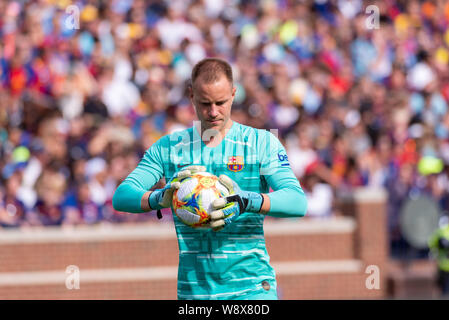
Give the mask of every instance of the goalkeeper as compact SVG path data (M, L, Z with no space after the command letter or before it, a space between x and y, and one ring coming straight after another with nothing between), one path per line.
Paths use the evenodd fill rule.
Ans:
M231 109L236 90L233 84L232 70L229 64L221 59L207 58L196 64L192 71L190 91L190 98L199 120L191 128L162 137L147 150L139 164L118 187L113 198L113 206L118 211L139 213L171 207L173 191L180 185L172 180L176 177L185 177L198 172L206 171L216 175L230 191L230 197L217 199L213 204L215 210L211 214L211 229L199 230L185 225L173 214L179 248L178 287L178 299L277 299L275 271L270 265L263 232L263 222L266 215L277 217L302 217L306 213L307 201L304 193L290 167L285 149L276 137L269 132L243 125L231 120ZM168 180L165 188L149 191L163 176Z

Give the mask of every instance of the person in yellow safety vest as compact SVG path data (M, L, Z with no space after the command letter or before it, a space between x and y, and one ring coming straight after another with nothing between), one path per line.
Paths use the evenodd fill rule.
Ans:
M431 251L437 259L438 271L438 285L440 286L442 295L445 296L449 296L449 224L446 218L445 220L429 239L428 244Z

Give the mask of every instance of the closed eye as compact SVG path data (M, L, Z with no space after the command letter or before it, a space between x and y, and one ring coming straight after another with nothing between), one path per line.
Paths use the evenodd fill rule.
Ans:
M226 100L222 100L224 101L219 101L215 103L217 106L221 106L225 104L228 101ZM212 102L208 102L204 101L206 102L200 102L201 104L202 105L206 107L208 107L212 105Z

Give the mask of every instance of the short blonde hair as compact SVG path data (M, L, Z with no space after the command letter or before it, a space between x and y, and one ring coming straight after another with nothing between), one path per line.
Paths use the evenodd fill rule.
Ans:
M218 58L205 58L197 63L194 67L191 74L191 83L192 87L197 78L201 76L206 83L210 83L216 81L223 75L227 78L231 85L233 84L233 76L232 69L228 62Z

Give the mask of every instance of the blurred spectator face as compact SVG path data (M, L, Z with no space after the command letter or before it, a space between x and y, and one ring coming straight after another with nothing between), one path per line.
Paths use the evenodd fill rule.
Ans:
M96 180L100 183L104 182L108 176L107 168L108 170L107 164L105 160L101 158L96 158L89 160L86 164L85 168L87 177L92 180Z
M332 143L331 142L333 135L333 130L332 123L329 121L324 121L320 122L319 136L318 134L317 141L317 147L319 148L323 148L328 146Z
M183 105L184 106L179 106L176 108L175 115L177 122L178 122L186 126L191 126L194 119L194 114L193 110L191 106Z
M167 102L166 100L167 94L167 90L164 86L158 85L153 85L149 88L147 97L149 101L148 102L149 106L150 105L153 112L161 112L165 110L167 106Z
M44 171L37 183L37 190L39 197L46 205L51 206L55 206L59 205L62 201L66 186L65 177L61 174L56 172Z
M347 175L346 179L348 184L353 187L361 186L362 184L362 182L361 177L359 172L358 167L354 166L349 168L346 174Z
M401 89L405 88L406 82L405 76L403 72L399 69L395 69L393 72L391 79L391 85L393 89Z
M316 184L319 182L319 178L313 173L311 173L303 176L302 181L302 183L307 192L311 192Z
M86 160L84 159L80 159L73 162L73 172L74 180L76 181L82 181L85 175L85 168Z
M153 122L149 121L143 121L141 125L141 136L140 143L142 147L143 151L147 149L161 137L160 133L157 131L155 127Z
M6 185L6 194L9 196L13 196L13 197L17 194L17 190L19 189L21 182L21 178L19 173L15 173L7 180Z
M61 118L52 118L54 119L49 119L42 122L39 128L39 132L43 142L45 148L52 157L56 159L65 159L67 152L67 148L66 141L68 130L68 124Z
M20 142L20 140L22 132L19 128L13 128L10 130L9 137L9 141L14 145L18 145Z
M335 153L342 155L346 155L349 154L348 151L349 148L348 147L347 142L344 137L339 137L334 141L334 145L333 145Z
M413 182L413 176L414 170L413 165L406 163L408 164L405 164L400 167L399 176L401 182L405 184L411 185Z
M78 201L81 203L85 203L89 202L90 198L90 193L88 184L84 183L80 185L78 189Z
M309 149L311 149L313 145L312 137L312 133L311 133L309 128L307 127L303 127L298 130L298 133L299 147L304 150Z
M213 129L222 132L226 129L230 119L232 105L235 95L236 89L223 74L218 80L212 83L206 83L201 76L197 79L190 90L190 97L193 104L199 120L201 121L201 130Z
M381 159L386 160L390 159L392 151L392 146L390 138L386 135L384 135L379 138L377 146L378 151L381 158Z
M79 117L74 119L70 122L70 131L69 133L71 137L75 137L78 138L82 136L85 132L86 128L83 118Z
M6 181L6 192L4 200L3 195L0 189L0 225L5 226L16 226L19 224L25 213L24 207L22 203L16 199L16 195L21 183L21 177L20 173L15 173Z
M109 171L112 176L116 181L120 181L124 179L128 174L128 169L126 165L126 160L124 156L116 156L111 160L110 169Z
M126 158L127 171L129 172L134 169L137 165L140 159L138 158L136 154L129 153L126 157L125 160Z

